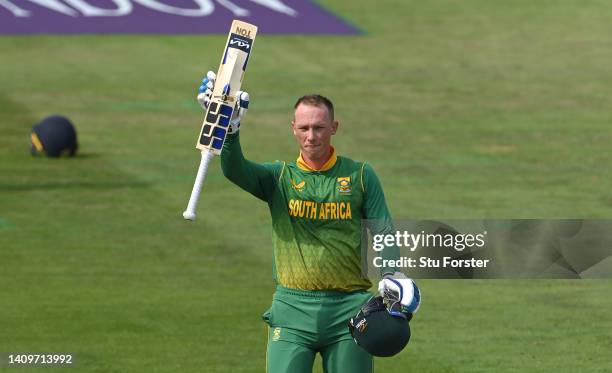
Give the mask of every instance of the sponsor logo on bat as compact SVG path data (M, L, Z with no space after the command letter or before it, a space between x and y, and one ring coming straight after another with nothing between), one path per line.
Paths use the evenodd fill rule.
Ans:
M247 53L251 52L250 51L251 43L251 39L247 39L241 36L236 34L232 34L229 41L229 47L235 48Z

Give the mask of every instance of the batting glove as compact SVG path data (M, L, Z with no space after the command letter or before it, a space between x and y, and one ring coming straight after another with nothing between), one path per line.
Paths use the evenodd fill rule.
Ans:
M413 314L417 312L419 308L421 300L420 290L413 281L400 272L385 275L378 285L378 292L384 299L387 304L389 313L395 316L401 316L401 313L410 320Z
M245 116L248 109L250 99L248 93L243 91L237 91L235 97L235 104L230 123L228 133L230 134L237 133L240 127L241 120ZM207 110L212 98L216 76L215 72L209 71L202 81L198 90L197 101L204 110Z

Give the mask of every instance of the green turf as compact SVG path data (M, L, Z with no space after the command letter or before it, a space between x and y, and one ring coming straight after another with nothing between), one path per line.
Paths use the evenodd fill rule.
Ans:
M0 37L0 351L74 351L79 372L262 372L265 358L264 324L259 319L271 300L271 242L267 207L222 178L217 159L207 178L196 223L187 223L181 218L200 157L193 147L202 114L193 97L202 73L217 66L225 36L70 36ZM297 148L288 127L293 101L304 93L319 92L334 98L341 127L334 143L341 154L370 162L380 176L394 217L412 218L568 218L612 218L611 176L612 108L612 10L607 1L409 1L324 0L324 4L367 32L364 36L259 36L244 84L253 101L241 135L246 155L257 161L295 158ZM425 302L413 324L412 344L396 358L376 360L378 371L452 372L527 371L611 371L612 281L420 281ZM70 160L33 159L27 152L30 125L52 112L69 115L78 127L82 155Z

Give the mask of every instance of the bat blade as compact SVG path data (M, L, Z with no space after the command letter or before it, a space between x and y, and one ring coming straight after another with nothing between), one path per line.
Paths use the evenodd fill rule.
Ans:
M233 21L221 61L212 95L212 99L206 114L198 140L196 148L202 150L207 149L216 155L220 154L225 138L235 103L236 92L240 90L257 30L256 26L240 21Z
M240 89L252 49L257 30L257 26L238 20L233 20L219 67L211 101L206 111L204 119L196 145L197 149L201 150L201 160L187 208L182 215L187 220L196 220L196 208L209 164L214 155L220 155L226 137L235 104L235 95Z

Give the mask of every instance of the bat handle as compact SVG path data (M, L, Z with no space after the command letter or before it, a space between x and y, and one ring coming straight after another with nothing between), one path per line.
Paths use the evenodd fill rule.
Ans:
M195 221L196 215L196 209L201 191L202 186L207 172L208 166L211 160L214 156L213 153L208 150L201 150L201 159L198 171L192 191L187 208L183 213L183 217L187 220Z

